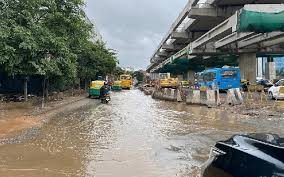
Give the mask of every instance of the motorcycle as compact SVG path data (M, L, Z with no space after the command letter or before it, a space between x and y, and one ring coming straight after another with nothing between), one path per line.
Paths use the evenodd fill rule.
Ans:
M108 95L104 95L101 99L101 103L104 104L109 104L107 103L111 100L110 95L106 94Z

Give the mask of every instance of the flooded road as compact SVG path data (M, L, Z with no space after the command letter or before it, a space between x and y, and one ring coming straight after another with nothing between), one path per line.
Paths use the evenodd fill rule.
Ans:
M11 177L62 177L66 176L91 177L176 177L194 176L197 170L207 158L210 148L217 141L225 139L236 133L255 132L268 132L277 133L282 132L284 125L284 119L256 120L248 119L229 114L220 110L208 109L206 107L190 106L182 104L154 100L137 90L132 90L113 94L111 102L107 105L100 105L97 100L88 100L88 104L76 111L67 111L55 117L40 129L32 130L32 137L28 139L21 139L13 143L0 146L0 176Z

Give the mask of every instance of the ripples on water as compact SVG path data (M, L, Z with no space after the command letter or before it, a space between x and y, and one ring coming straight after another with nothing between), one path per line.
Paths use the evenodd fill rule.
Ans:
M33 139L16 144L9 144L0 147L0 176L15 177L23 176L34 177L66 176L107 177L174 177L197 176L199 168L207 158L210 148L216 141L226 139L235 133L256 131L257 127L238 117L221 111L195 106L189 106L178 103L156 101L136 90L113 93L111 103L107 105L100 105L97 100L86 100L88 106L76 111L63 113L44 126Z

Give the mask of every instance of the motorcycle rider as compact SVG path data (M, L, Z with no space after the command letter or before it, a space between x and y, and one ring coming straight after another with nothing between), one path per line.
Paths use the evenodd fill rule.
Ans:
M109 94L109 88L107 82L104 82L104 84L100 89L100 98L103 98L104 96Z

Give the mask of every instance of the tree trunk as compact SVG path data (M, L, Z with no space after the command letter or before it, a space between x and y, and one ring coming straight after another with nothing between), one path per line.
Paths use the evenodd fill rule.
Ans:
M87 91L88 87L88 80L86 79L85 78L84 83L85 91Z
M74 93L75 83L73 81L71 92L72 90L72 97L74 97Z
M45 97L46 85L46 78L45 75L42 83L42 106L40 107L44 108Z
M78 82L79 80L78 85L78 90L81 90L81 80L82 79L78 78Z
M46 98L50 97L49 96L49 79L48 78L46 79L45 90Z
M24 101L28 101L28 79L26 76L24 79L24 89L23 87L24 91Z

